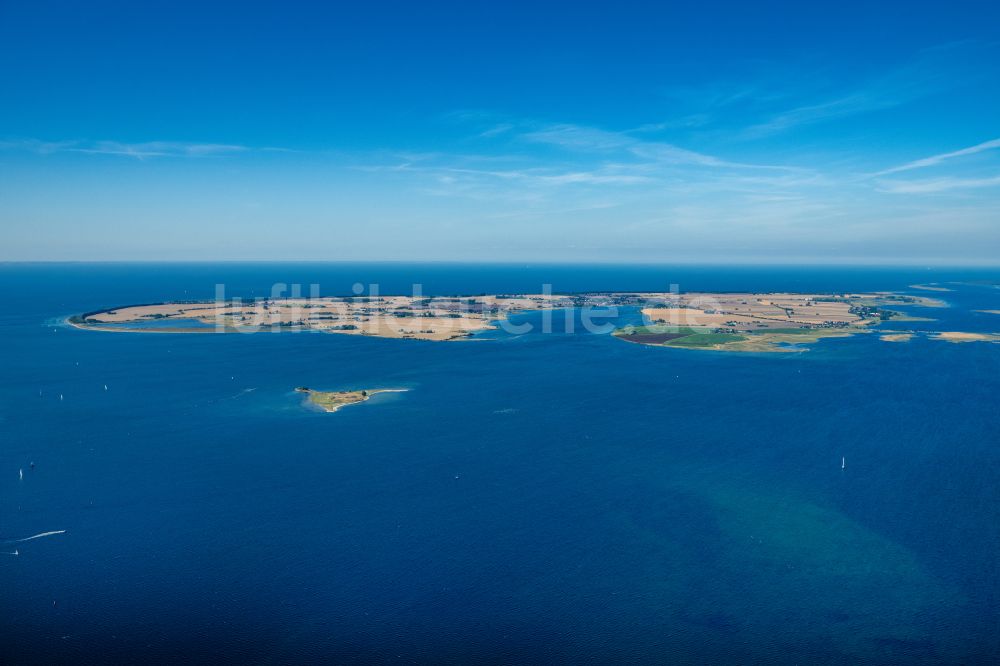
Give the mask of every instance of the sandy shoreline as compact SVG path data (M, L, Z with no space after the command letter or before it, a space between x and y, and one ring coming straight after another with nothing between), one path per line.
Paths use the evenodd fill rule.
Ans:
M102 332L125 333L164 333L168 334L185 333L195 333L199 334L212 333L223 333L236 332L235 329L218 331L213 327L186 327L138 328L114 327L80 323L72 320L72 318L65 318L64 323L76 329Z
M909 286L909 288L914 289L927 291L942 292L951 292L955 290L945 287L938 286L933 284L914 284Z
M953 343L986 342L1000 342L1000 334L992 333L977 333L949 331L947 332L937 332L932 334L932 339L945 341Z

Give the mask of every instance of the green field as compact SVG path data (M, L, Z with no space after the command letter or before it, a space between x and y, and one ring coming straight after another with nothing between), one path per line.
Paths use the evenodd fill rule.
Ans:
M703 348L746 340L746 336L737 334L725 333L715 333L709 328L680 327L665 325L650 325L648 326L628 326L614 333L618 336L636 342L667 346Z
M671 340L665 344L669 346L692 347L710 347L723 344L742 341L747 339L745 336L736 334L726 333L695 333Z
M646 326L627 326L615 331L615 335L621 336L636 335L648 335L671 334L689 335L691 334L704 333L710 329L704 328L680 327L661 324L654 324Z
M813 335L819 329L801 328L768 328L749 332L750 335L773 334L790 335Z

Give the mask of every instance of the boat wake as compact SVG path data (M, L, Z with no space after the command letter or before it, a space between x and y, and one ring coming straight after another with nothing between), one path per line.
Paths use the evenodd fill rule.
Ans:
M64 534L67 530L55 530L41 533L28 537L17 539L10 539L4 540L4 543L12 544L13 543L19 543L55 535Z

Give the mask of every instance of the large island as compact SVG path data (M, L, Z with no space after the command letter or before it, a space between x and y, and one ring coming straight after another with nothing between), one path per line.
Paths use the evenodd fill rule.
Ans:
M191 333L232 332L254 332L260 330L310 330L341 334L442 341L463 338L495 327L491 322L515 312L573 306L574 299L565 296L543 295L494 295L467 297L425 297L403 296L262 299L246 301L196 301L135 305L90 312L70 318L69 323L77 327L111 331Z
M886 321L930 321L895 309L903 306L942 307L945 303L928 297L883 292L854 294L616 292L571 294L512 294L435 297L399 296L262 299L247 301L197 301L136 305L104 309L69 318L70 325L91 330L166 333L217 333L308 330L339 334L444 341L460 339L493 329L516 313L575 308L596 308L618 312L642 312L642 324L622 326L614 334L621 339L638 344L719 351L786 351L823 338L842 337L869 332L873 326Z

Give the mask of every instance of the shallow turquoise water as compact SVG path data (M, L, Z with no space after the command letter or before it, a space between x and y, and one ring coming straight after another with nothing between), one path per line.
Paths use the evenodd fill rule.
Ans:
M58 326L64 315L134 302L213 297L216 282L233 294L266 294L274 282L321 284L324 294L349 294L353 283L379 282L382 293L405 292L417 280L428 294L533 291L550 282L556 291L682 288L686 290L875 290L931 281L1000 281L1000 273L970 271L414 265L0 265L6 303L0 322L0 537L8 541L58 529L66 533L3 546L21 554L0 559L0 657L5 661L128 657L363 662L479 661L945 663L988 661L1000 654L1000 415L1000 344L955 345L919 338L901 345L866 336L820 342L806 354L744 355L649 348L587 333L509 336L446 344L317 334L195 335L109 334ZM924 312L942 321L904 325L928 330L1000 331L1000 316L973 312L1000 308L1000 289L968 283L942 295L952 307ZM407 387L331 415L304 410L293 386L331 389Z

